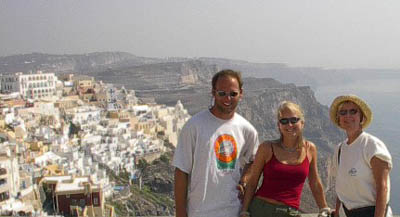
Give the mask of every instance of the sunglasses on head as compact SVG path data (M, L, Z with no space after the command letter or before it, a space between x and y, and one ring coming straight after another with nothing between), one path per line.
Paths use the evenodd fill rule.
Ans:
M240 92L236 91L227 92L219 90L215 90L216 94L220 97L224 97L228 95L231 97L235 97L239 95L239 93Z
M285 125L289 124L289 122L292 124L298 123L297 122L301 119L297 117L292 117L288 118L283 118L278 121L283 125Z
M349 113L350 115L354 115L358 113L358 110L356 109L352 109L348 110L340 110L338 111L339 115L344 116L348 114Z

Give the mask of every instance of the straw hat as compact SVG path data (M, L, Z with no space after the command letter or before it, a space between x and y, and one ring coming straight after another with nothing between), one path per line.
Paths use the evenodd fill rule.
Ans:
M363 114L364 118L362 125L363 129L367 127L371 122L373 118L372 112L370 108L367 103L360 98L354 95L342 95L344 96L339 96L335 98L330 107L330 118L333 123L340 128L337 117L337 113L339 105L341 105L343 102L348 101L355 103L359 107Z

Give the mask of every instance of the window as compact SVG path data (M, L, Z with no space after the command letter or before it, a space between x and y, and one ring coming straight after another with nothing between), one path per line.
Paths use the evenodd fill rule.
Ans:
M71 205L75 206L76 204L77 206L77 200L76 199L72 199L71 201Z
M8 191L6 192L0 193L0 202L6 200L10 199L9 198L9 192Z
M79 204L79 205L83 207L84 205L85 207L86 203L85 199L80 199Z
M5 185L7 183L6 179L0 179L0 186Z
M93 204L95 205L99 205L99 202L97 197L94 197L93 200Z

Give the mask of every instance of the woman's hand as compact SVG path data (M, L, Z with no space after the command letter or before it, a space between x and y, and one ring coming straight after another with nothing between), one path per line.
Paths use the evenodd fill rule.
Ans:
M331 209L328 207L324 207L326 208L321 208L319 211L318 217L330 217L331 215Z
M247 211L241 211L239 215L239 217L250 217L250 213Z

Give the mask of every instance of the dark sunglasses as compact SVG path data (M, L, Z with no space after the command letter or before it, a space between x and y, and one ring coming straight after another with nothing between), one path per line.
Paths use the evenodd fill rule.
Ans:
M352 109L348 110L340 110L338 111L339 115L344 116L348 114L349 113L350 115L354 115L358 113L358 110L356 109Z
M285 125L289 124L290 121L291 124L295 124L301 119L297 117L291 117L289 118L283 118L278 121L283 125Z
M235 97L239 95L239 93L240 92L236 91L227 92L219 90L215 90L216 94L220 97L224 97L228 95L231 97Z

